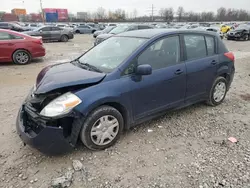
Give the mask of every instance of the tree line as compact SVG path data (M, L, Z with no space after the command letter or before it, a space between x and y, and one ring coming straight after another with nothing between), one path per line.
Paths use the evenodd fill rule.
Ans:
M174 20L174 18L178 21L199 22L224 21L250 21L250 12L246 10L240 9L230 9L232 8L227 9L223 7L219 8L216 13L215 13L211 11L206 12L206 11L199 13L191 11L186 12L183 7L179 7L176 12L176 15L175 13L173 9L174 8L164 8L159 10L160 16L165 20L163 21L168 21L170 22Z
M204 11L199 13L191 11L185 11L183 7L180 6L176 11L172 7L164 8L160 8L158 15L153 16L153 19L151 15L138 16L138 12L135 8L132 12L127 12L122 9L117 9L113 11L108 11L101 7L97 8L96 12L88 13L86 14L86 18L80 18L84 20L113 21L152 21L159 20L169 22L175 21L184 22L211 22L216 21L220 22L227 21L250 21L250 12L246 10L242 9L235 9L229 8L227 9L223 7L219 8L216 12L208 11Z

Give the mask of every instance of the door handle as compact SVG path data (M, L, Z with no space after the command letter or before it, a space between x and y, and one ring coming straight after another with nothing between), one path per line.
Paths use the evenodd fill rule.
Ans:
M217 63L216 59L215 61L214 59L211 63L212 65L216 65Z
M178 75L182 74L184 72L180 69L179 69L175 71L175 74Z

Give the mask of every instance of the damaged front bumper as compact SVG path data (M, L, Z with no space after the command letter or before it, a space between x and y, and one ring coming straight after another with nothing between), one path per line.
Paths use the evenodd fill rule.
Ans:
M24 143L29 145L37 149L43 153L50 155L55 155L62 154L67 152L72 151L77 142L79 133L81 128L80 125L72 126L73 123L76 118L80 118L80 114L76 112L73 112L65 116L57 118L48 118L40 115L32 106L32 105L26 102L27 103L23 104L18 114L16 122L16 126L17 132L20 137Z

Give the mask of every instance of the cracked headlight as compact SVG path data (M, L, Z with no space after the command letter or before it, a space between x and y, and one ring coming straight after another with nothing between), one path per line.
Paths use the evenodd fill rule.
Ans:
M71 110L82 102L78 97L70 92L68 92L51 101L48 105L46 105L40 113L42 115L48 117L53 117L66 114L71 111Z

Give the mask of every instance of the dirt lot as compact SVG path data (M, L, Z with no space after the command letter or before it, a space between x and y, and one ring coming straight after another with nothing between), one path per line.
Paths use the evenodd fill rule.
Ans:
M0 187L16 187L20 188L37 187L43 188L51 187L51 179L60 177L70 170L73 160L80 160L83 165L83 170L74 172L71 187L129 187L133 188L138 187L142 188L146 187L197 188L228 187L250 188L250 55L250 42L224 41L229 49L236 54L236 73L234 81L224 103L218 107L212 108L203 104L199 104L174 112L168 113L164 116L146 123L126 132L115 146L105 151L93 152L79 145L75 151L66 155L58 157L48 157L29 147L23 145L15 130L15 119L19 108L28 91L35 81L36 75L44 66L69 60L91 47L93 43L92 36L84 35L76 35L75 39L67 43L46 43L47 55L43 60L37 60L33 63L26 66L19 66L8 64L0 65L0 106L1 112L0 117L1 121L0 138ZM234 144L227 141L230 136L238 139L238 143Z

